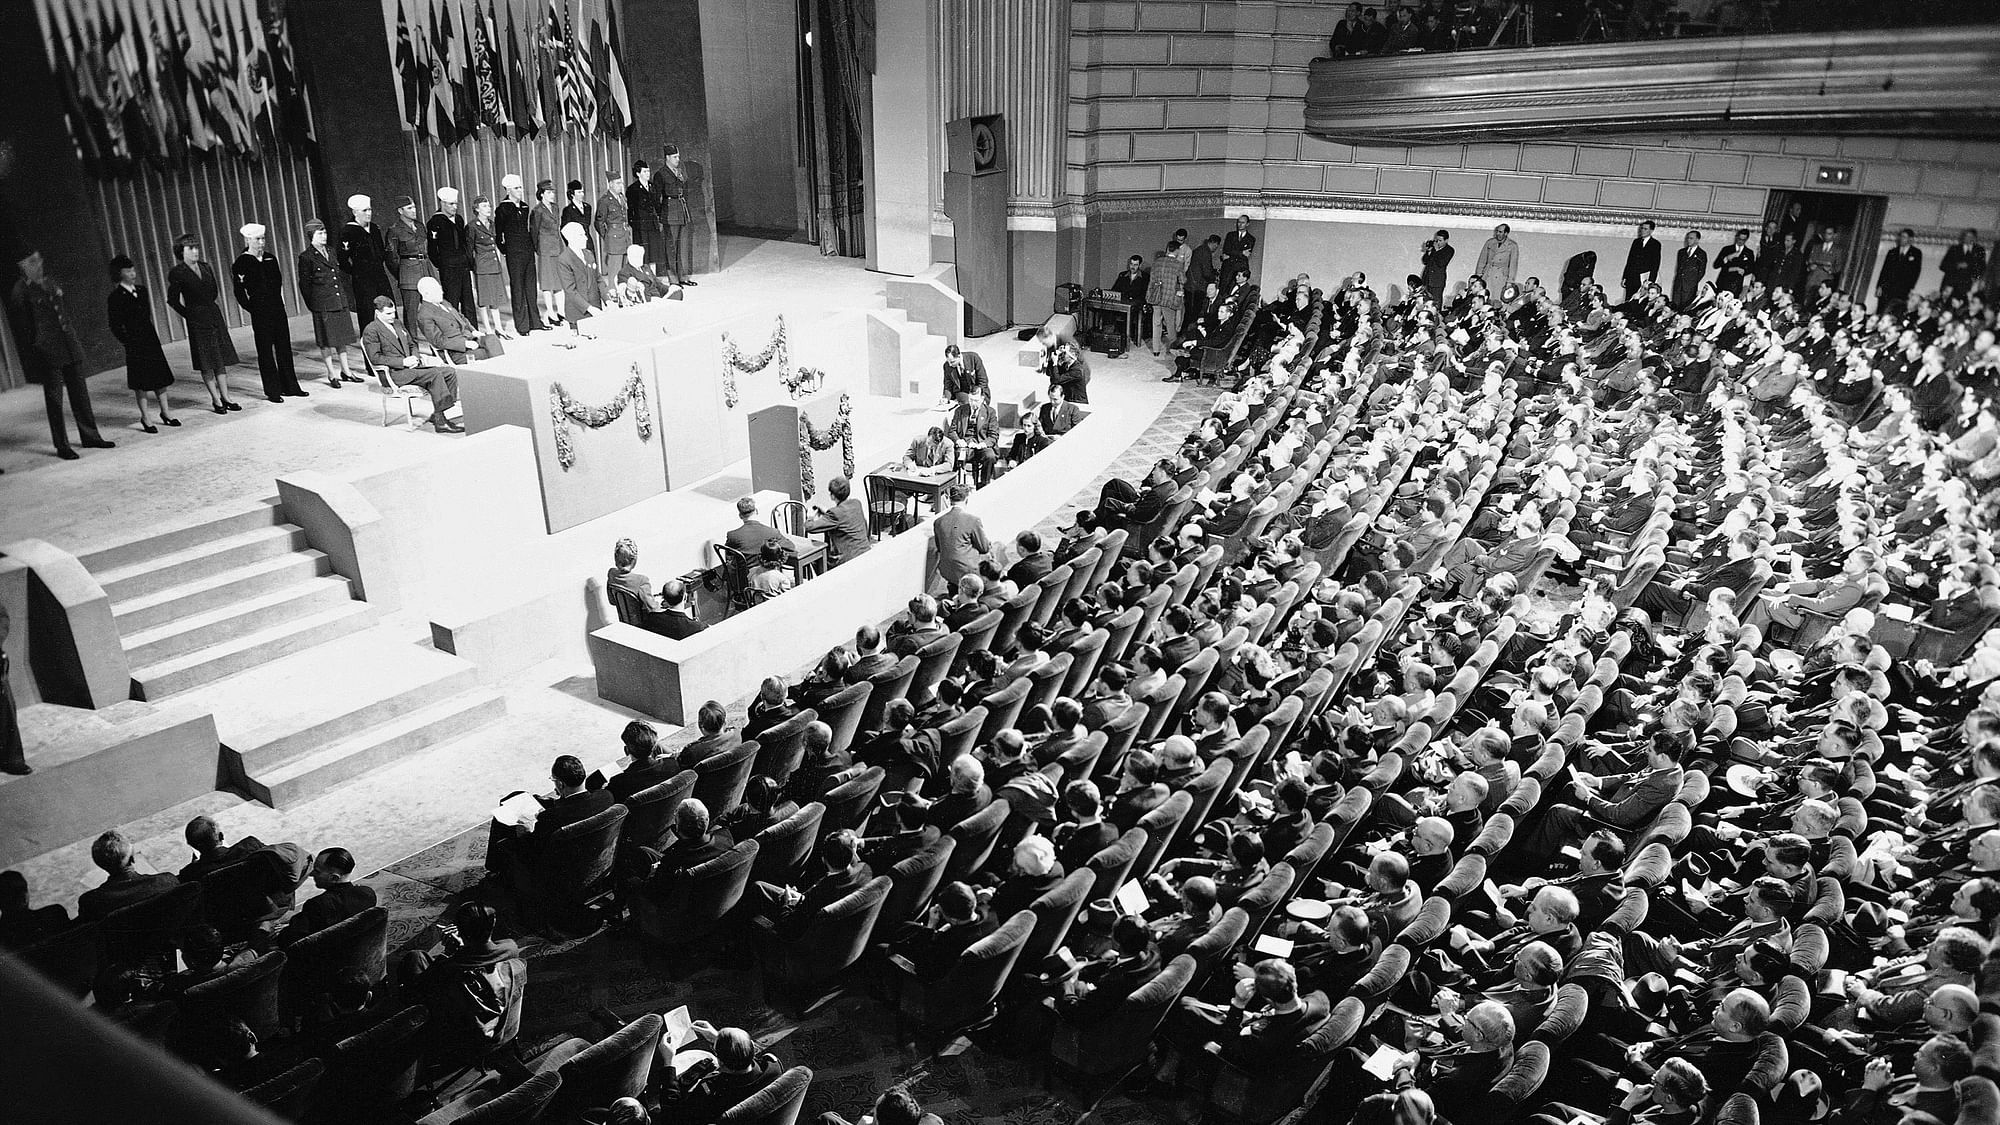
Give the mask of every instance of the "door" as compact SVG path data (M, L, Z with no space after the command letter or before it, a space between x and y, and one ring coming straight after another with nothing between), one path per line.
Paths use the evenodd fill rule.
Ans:
M1844 253L1835 286L1859 298L1865 297L1871 284L1886 211L1887 197L1870 195L1776 189L1769 192L1764 220L1779 223L1780 233L1796 233L1802 246L1810 247L1818 239L1820 230L1828 225L1836 229L1836 241Z

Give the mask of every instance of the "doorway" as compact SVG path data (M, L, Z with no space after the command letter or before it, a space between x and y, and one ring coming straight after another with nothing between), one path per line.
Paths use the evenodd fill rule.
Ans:
M1769 191L1764 223L1777 222L1780 235L1794 233L1803 248L1815 244L1823 227L1834 227L1836 242L1844 251L1841 269L1834 285L1858 298L1865 296L1872 278L1888 200L1884 196L1776 189Z

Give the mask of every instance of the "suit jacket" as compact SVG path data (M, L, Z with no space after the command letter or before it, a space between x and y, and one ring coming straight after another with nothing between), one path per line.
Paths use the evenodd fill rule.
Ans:
M661 634L673 639L684 639L702 631L705 627L683 610L668 609L662 611L653 621Z
M1021 588L1025 588L1051 573L1054 568L1052 556L1046 551L1037 551L1019 558L1008 570L1007 577Z
M451 353L461 359L475 346L471 336L474 328L456 308L442 303L423 302L417 308L415 314L415 333L426 343L441 353Z
M1246 1025L1243 1010L1232 1007L1217 1038L1223 1059L1252 1074L1283 1068L1294 1060L1304 1041L1327 1020L1332 1009L1325 993L1315 991L1304 994L1298 1007L1291 1012L1264 1016Z
M1714 261L1717 271L1716 284L1718 289L1726 292L1739 293L1743 287L1746 279L1756 268L1756 252L1748 246L1738 247L1732 244L1715 254Z
M1123 300L1136 304L1144 304L1150 285L1150 272L1142 267L1135 273L1129 270L1120 273L1109 288Z
M499 203L495 210L495 238L498 249L505 256L514 257L534 255L536 249L531 228L531 206L524 202L516 202L510 199Z
M713 735L703 735L683 748L677 758L679 769L691 769L706 759L731 751L742 743L741 733L733 729L725 729ZM712 810L717 815L728 810Z
M1903 300L1914 288L1922 268L1923 254L1919 248L1913 245L1902 248L1893 247L1886 252L1877 285L1878 294L1885 300Z
M979 518L961 507L953 506L934 519L934 538L939 576L949 585L954 587L965 574L976 573L980 559L990 554L992 548Z
M860 500L851 496L827 511L826 518L808 523L808 533L826 533L829 546L837 560L844 561L866 552L872 545L866 510Z
M655 168L652 180L655 203L663 222L670 226L682 225L691 221L693 208L698 199L698 165L684 158L681 163L681 175L676 175L672 168L663 163Z
M588 818L611 807L615 802L610 793L604 790L591 790L585 789L547 803L536 820L532 835L537 840L546 840L562 827Z
M1656 238L1648 237L1643 239L1635 237L1630 244L1622 275L1623 285L1627 291L1638 290L1647 280L1657 280L1661 261L1661 246Z
M1682 780L1682 772L1678 767L1653 770L1639 777L1621 781L1606 793L1592 794L1586 801L1587 811L1599 819L1626 831L1637 829L1646 823L1678 794Z
M1053 832L1052 841L1056 847L1058 862L1068 871L1083 870L1097 853L1117 841L1120 835L1119 829L1107 821L1101 820L1089 826L1081 826L1073 822L1060 823Z
M559 285L564 297L564 315L572 324L591 316L591 306L603 307L604 302L599 275L596 266L565 246L557 260Z
M1052 435L1060 435L1074 428L1081 420L1081 411L1074 403L1064 402L1059 406L1052 402L1045 402L1038 407L1038 422L1043 432Z
M1063 1018L1074 1025L1087 1026L1111 1016L1128 996L1151 980L1160 971L1161 957L1157 945L1149 944L1142 952L1108 961L1099 960L1084 965L1078 975L1079 981L1092 985L1091 991L1073 1000L1065 998L1059 1007Z
M1423 285L1434 293L1442 293L1447 284L1446 270L1455 254L1455 248L1448 243L1423 251L1421 258Z
M885 651L879 651L856 660L847 670L844 677L847 684L859 683L887 672L894 668L899 661L898 657Z
M728 832L717 829L700 839L677 839L662 851L648 881L648 889L654 894L663 898L669 895L689 869L726 854L736 843Z
M974 410L969 403L958 407L953 413L947 432L953 437L962 440L973 446L996 447L999 437L999 427L997 410L989 404Z
M779 931L789 937L802 935L818 913L847 895L861 889L873 878L872 868L865 862L857 860L851 867L823 874L803 889L803 896L798 905L788 913Z
M104 883L80 894L76 919L83 921L98 919L117 909L147 901L171 890L181 882L172 874L160 873L148 875L135 874L123 879L107 879Z
M948 398L955 398L958 394L977 389L991 401L991 389L988 374L982 358L976 352L961 352L962 371L948 361L943 364L943 395Z
M384 366L388 368L392 378L400 384L408 380L409 372L404 366L404 360L418 354L414 339L400 322L392 326L376 318L369 322L362 332L362 345L366 362L371 366Z
M348 277L329 254L324 254L309 246L298 255L295 268L297 284L307 310L317 313L327 313L351 309L353 295Z
M679 772L679 764L676 758L661 754L644 764L637 763L611 777L606 783L605 788L618 803L627 803L631 797L647 788L670 779Z
M282 272L275 257L268 250L259 258L246 253L238 255L232 264L234 294L240 306L255 316L285 316Z
M1683 247L1677 251L1672 291L1673 304L1681 308L1693 303L1697 295L1700 283L1707 269L1708 255L1701 247Z
M307 900L297 915L289 920L275 939L280 946L286 945L359 914L377 904L377 897L373 888L353 883L340 883Z
M404 289L414 289L421 278L438 276L429 258L427 236L424 230L399 216L389 228L386 235L393 270L398 286Z
M529 215L529 226L534 252L541 258L555 258L567 249L561 234L561 223L559 213L554 207L536 203ZM552 279L542 279L543 284Z
M764 543L768 541L777 541L789 554L793 549L792 541L774 528L753 518L730 530L725 537L725 546L742 553L752 563L758 559Z

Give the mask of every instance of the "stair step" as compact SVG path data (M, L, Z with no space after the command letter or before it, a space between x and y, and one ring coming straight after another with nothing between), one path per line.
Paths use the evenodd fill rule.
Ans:
M108 547L79 556L79 560L91 574L99 574L245 532L276 525L282 522L282 510L277 500L273 498L261 501L247 508L198 523L174 528L164 532Z
M163 555L143 559L101 571L91 571L114 603L126 602L179 585L195 582L252 563L309 547L304 530L294 525L280 524L256 528L198 542Z
M123 644L130 663L135 666L156 665L166 660L327 611L353 599L348 580L336 577L314 577L125 635Z
M365 729L477 686L477 668L456 656L402 642L387 644L371 632L277 661L200 693L195 699L216 712L225 761L242 774L259 776ZM258 705L275 691L285 691L288 705L282 710Z
M138 697L152 702L256 667L271 660L368 627L379 614L379 609L364 602L348 601L331 609L278 625L155 664L134 668L133 678Z
M505 715L506 701L497 691L483 688L456 694L363 730L271 770L239 779L248 794L276 808L285 808L391 762L471 732Z
M122 634L126 636L211 609L236 604L242 599L333 573L330 559L323 553L313 549L279 555L112 605L114 618Z

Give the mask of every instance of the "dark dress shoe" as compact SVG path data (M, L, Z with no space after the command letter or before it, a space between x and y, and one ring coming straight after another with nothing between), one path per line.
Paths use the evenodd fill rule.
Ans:
M154 434L158 432L156 427L150 424L143 424L142 422L141 431L148 434Z
M77 460L81 456L72 448L64 448L57 451L57 455L60 459L67 460Z
M163 424L169 427L179 427L183 424L176 418L162 418Z
M24 763L17 765L12 765L0 766L0 772L20 776L30 775L34 772L32 767Z
M81 443L84 447L106 449L115 448L115 442L100 438L93 440L86 440Z
M220 404L216 404L211 407L212 412L218 415L226 414L228 411L226 407Z
M285 392L283 397L310 397L310 392L300 389L292 391Z
M242 408L240 404L233 401L226 401L224 405L228 411L240 411Z
M267 401L275 404L283 402L283 396L274 394L267 396Z

